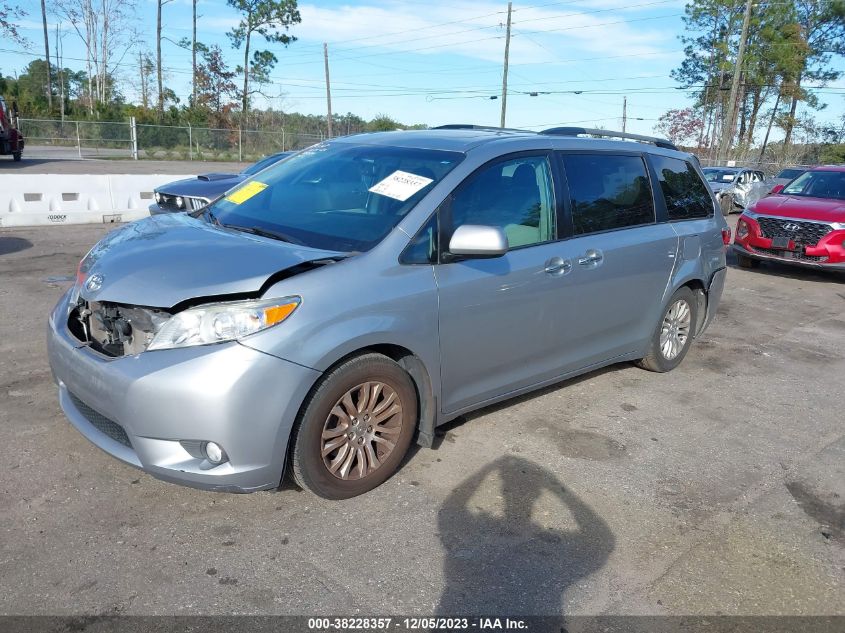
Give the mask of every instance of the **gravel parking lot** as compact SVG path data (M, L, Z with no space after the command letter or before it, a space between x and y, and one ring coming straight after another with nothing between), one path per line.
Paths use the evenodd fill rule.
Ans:
M59 408L46 357L44 335L47 313L71 280L80 257L109 227L67 226L0 231L0 444L4 452L0 497L0 614L480 614L845 614L845 432L842 421L845 360L845 277L765 265L758 271L730 269L721 309L709 331L697 341L680 369L662 376L621 364L480 412L440 429L437 448L414 450L398 474L371 494L344 502L323 501L285 484L279 491L240 496L203 492L163 483L100 452L69 425Z

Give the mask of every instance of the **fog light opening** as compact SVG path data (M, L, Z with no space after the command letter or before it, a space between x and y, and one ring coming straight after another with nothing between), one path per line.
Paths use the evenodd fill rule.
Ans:
M228 457L222 447L214 442L205 442L202 448L204 455L209 462L216 465L228 461Z

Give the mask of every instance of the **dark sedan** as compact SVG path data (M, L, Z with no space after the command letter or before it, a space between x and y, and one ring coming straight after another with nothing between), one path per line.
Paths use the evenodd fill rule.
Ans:
M164 185L156 189L154 193L155 201L149 208L151 215L198 210L205 206L242 181L275 163L295 153L287 151L266 156L237 174L225 173L208 173L192 178L175 181Z

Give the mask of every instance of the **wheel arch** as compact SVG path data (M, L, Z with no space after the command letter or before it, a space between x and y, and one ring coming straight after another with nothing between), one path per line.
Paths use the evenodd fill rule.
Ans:
M418 402L417 443L425 447L431 447L438 418L438 413L436 385L432 379L432 375L423 359L411 349L401 344L369 341L358 341L357 344L349 345L323 357L320 363L321 375L312 386L309 394L316 388L322 378L339 366L353 358L370 353L377 353L389 358L398 364L409 374L415 387ZM307 396L300 405L297 416L301 413L308 399ZM289 449L291 438L287 441Z
M692 276L681 281L671 288L664 302L664 310L668 307L668 303L673 295L681 288L686 287L692 291L696 302L697 314L694 330L694 338L703 331L707 313L707 292L704 281L698 277Z

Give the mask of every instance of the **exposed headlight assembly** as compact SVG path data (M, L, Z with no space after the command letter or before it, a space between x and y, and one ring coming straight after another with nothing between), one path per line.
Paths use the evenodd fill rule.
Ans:
M156 350L218 343L239 339L279 324L290 316L301 303L301 297L290 296L282 298L243 301L204 305L187 309L174 315L158 331L147 350Z

